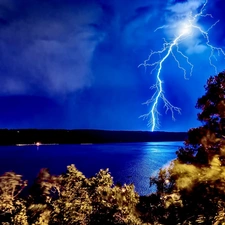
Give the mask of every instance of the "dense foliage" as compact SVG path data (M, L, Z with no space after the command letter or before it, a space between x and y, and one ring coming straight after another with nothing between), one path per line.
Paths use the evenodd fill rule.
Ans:
M77 224L82 225L91 224L89 225L100 224L119 224L124 225L129 224L133 225L143 224L140 219L136 206L139 201L139 196L134 190L134 185L129 185L119 186L113 185L113 180L108 170L101 170L93 177L87 178L73 165L69 165L65 174L58 176L52 176L47 169L42 169L33 185L30 189L28 196L24 197L19 194L27 182L22 181L21 177L12 172L6 173L0 177L0 206L1 224L7 225L11 224L20 225L26 225L30 224L35 225Z
M208 78L205 88L206 93L197 101L196 108L202 110L198 114L198 120L202 122L202 126L188 130L188 138L185 143L185 146L178 151L177 154L180 161L192 163L208 164L212 159L215 155L219 155L222 164L224 159L225 154L223 146L225 145L224 141L225 133L225 72L221 72L216 76Z
M58 176L51 175L47 169L42 169L27 194L22 195L23 189L27 186L27 182L22 180L21 176L11 172L7 172L0 177L0 224L5 225L83 225L145 225L149 224L160 225L176 225L206 224L221 225L225 224L225 144L224 140L225 134L225 71L214 77L209 78L205 87L206 93L198 99L196 107L201 110L197 117L202 123L201 127L189 130L184 146L177 151L177 159L171 162L169 167L160 170L157 176L150 178L150 185L156 185L156 192L148 196L138 196L133 185L114 185L113 180L108 170L101 170L93 177L87 178L73 165L68 166L66 173Z
M162 216L157 216L157 221L163 224L215 224L213 225L225 224L225 168L224 164L225 154L225 144L224 139L225 131L224 127L225 113L225 71L215 76L209 78L205 87L206 92L202 97L198 99L196 107L202 111L198 115L198 119L202 122L202 126L188 130L188 137L184 144L184 146L177 151L177 159L173 161L169 167L160 171L157 177L151 178L151 183L157 185L157 194L160 206L163 211Z

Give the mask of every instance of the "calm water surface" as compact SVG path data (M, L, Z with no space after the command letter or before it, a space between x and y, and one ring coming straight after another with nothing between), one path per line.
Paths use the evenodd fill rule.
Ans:
M149 177L158 171L158 169L176 157L175 151L182 145L182 142L149 142L147 143L131 143L80 145L42 145L38 147L36 146L0 146L1 157L0 158L0 172L1 174L7 171L14 171L19 174L23 175L24 179L27 179L32 182L41 168L49 168L52 174L59 174L66 171L66 166L74 163L76 167L88 177L95 175L101 168L109 168L115 182L126 183L134 183L136 191L141 195L148 194L152 191L149 186Z

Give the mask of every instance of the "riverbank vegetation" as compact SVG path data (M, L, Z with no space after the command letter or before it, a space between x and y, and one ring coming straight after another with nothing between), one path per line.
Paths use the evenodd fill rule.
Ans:
M145 225L149 224L176 225L207 224L220 225L225 224L225 110L225 71L215 76L209 78L205 87L206 94L198 99L196 107L201 110L197 117L202 123L201 127L190 129L183 147L177 150L177 159L171 162L169 167L160 170L157 176L150 178L150 185L156 185L156 192L146 196L138 196L133 185L114 185L113 179L108 170L101 170L93 177L87 178L73 165L68 166L66 172L59 176L51 175L47 169L42 169L31 187L27 188L27 182L23 181L21 176L11 172L7 172L0 177L0 220L2 225L54 225L59 224L64 225L111 225L115 224L126 225Z

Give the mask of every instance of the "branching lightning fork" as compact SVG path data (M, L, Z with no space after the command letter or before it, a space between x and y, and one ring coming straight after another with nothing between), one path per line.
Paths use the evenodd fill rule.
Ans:
M175 120L175 112L179 114L181 113L181 109L171 104L165 96L163 89L163 82L160 76L162 71L163 65L169 56L172 56L177 64L178 68L183 71L184 78L188 79L187 75L187 71L181 64L177 56L181 57L186 61L190 68L189 77L191 77L193 72L194 66L189 60L188 56L183 53L179 48L179 45L189 37L193 35L194 30L198 31L202 35L205 40L205 45L210 48L211 52L209 57L209 61L210 65L214 68L216 74L218 73L216 66L212 63L212 58L216 59L215 52L217 52L218 56L221 54L225 57L225 53L223 49L214 46L210 43L209 32L219 21L219 20L212 24L207 30L203 30L198 24L197 26L197 20L201 17L209 17L213 18L212 14L204 14L205 8L209 0L206 0L200 9L198 13L194 15L190 14L187 19L182 28L178 36L174 38L171 42L167 42L165 38L163 39L164 41L162 50L156 51L151 51L149 57L142 63L138 66L144 66L145 68L152 67L151 74L157 69L156 78L156 83L149 88L155 90L155 91L151 98L144 103L142 103L148 105L152 104L151 108L149 112L140 117L144 119L148 119L148 125L151 126L151 132L159 128L159 120L158 116L160 115L158 108L160 98L164 104L165 112L171 111L172 120ZM152 61L152 57L156 55L160 56L165 55L157 61ZM156 28L154 32L160 29L167 29L170 25L163 25L163 26Z

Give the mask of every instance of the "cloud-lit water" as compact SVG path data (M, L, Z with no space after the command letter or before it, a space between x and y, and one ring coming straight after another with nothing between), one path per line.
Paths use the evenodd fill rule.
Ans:
M65 171L68 164L75 164L78 169L88 177L92 176L102 168L108 168L114 178L114 182L127 183L135 183L136 191L140 194L148 194L151 190L149 187L149 177L161 167L176 157L175 152L179 146L182 146L182 142L157 142L153 143L129 143L107 144L83 145L66 145L30 146L1 146L0 149L1 154L0 163L0 174L12 170L19 174L24 175L24 178L32 182L35 177L41 168L49 168L52 174L59 174Z

